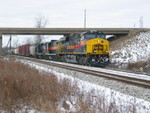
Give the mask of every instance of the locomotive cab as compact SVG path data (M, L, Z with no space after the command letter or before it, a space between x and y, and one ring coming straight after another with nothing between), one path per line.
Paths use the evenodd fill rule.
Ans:
M94 31L91 31L85 32L81 34L81 41L85 41L97 38L106 39L106 34L103 33L103 32L92 30Z
M102 33L104 32L96 31L89 31L91 32L87 32L83 34L82 39L83 41L83 39L86 40L86 53L88 56L88 61L91 65L98 66L103 66L108 65L109 61L109 43L106 39L106 34Z

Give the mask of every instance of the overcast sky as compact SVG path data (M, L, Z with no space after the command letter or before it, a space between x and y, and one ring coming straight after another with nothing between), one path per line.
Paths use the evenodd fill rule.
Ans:
M150 0L0 0L0 27L35 27L35 18L39 16L40 15L44 16L48 21L48 23L47 27L83 27L84 25L84 9L86 9L87 13L87 27L122 27L120 28L126 27L131 28L135 27L139 27L139 20L142 15L143 17L144 28L150 28ZM4 40L2 44L6 43Z

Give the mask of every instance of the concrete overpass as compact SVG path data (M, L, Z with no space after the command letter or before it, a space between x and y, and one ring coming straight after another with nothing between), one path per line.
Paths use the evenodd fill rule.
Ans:
M134 29L126 28L121 28L123 29L119 28L0 28L0 33L5 34L3 35L7 34L18 35L16 34L21 35L65 35L73 33L79 33L90 30L97 30L105 32L105 33L110 35L121 34L127 34L132 30Z
M138 31L150 31L150 29L145 29L147 28L142 29L136 28L0 28L0 56L2 53L2 35L67 35L75 33L79 33L84 32L90 30L96 30L101 31L107 34L108 35L127 35L131 33L131 32Z

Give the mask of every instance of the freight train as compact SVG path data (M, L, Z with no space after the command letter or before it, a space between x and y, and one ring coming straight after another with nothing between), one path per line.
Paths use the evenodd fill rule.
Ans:
M109 63L109 55L110 51L109 46L109 42L110 41L106 40L106 34L102 33L104 32L93 30L89 31L88 31L81 33L82 34L77 33L67 36L65 36L61 38L58 40L51 40L50 42L37 44L29 44L23 45L13 50L13 53L19 55L31 57L41 58L58 61L68 62L77 63L83 65L89 65L93 66L104 67L108 65Z

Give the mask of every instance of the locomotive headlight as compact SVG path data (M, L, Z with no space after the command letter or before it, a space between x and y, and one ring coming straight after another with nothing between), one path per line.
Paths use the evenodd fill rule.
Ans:
M98 40L98 43L100 43L100 40Z

